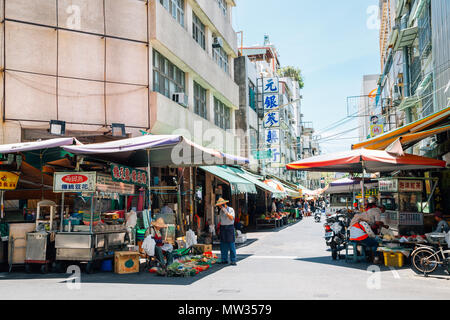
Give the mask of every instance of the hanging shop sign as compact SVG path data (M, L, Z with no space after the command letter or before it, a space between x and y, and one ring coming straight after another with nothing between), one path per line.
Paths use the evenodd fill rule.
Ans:
M399 183L399 192L422 192L423 188L423 182L419 180L400 180Z
M57 193L66 192L83 192L87 193L91 192L95 192L96 176L97 172L78 172L74 173L62 172L56 172L54 175L53 192Z
M17 186L19 178L19 175L16 174L11 172L2 172L4 171L0 172L0 190L15 190Z
M384 128L382 124L375 124L370 126L370 135L372 138L377 136L383 133L384 132Z
M111 194L131 195L135 194L135 185L122 182L118 182L113 179L110 175L106 174L99 173L97 176L97 182L96 191Z
M368 189L370 190L365 190L365 198L372 197L377 197L378 195L378 189ZM362 197L362 192L359 192L356 196L357 199L361 199Z
M121 165L115 164L111 164L112 180L115 182L121 182L135 185L143 187L146 187L148 182L147 177L147 172L145 171L132 168Z
M392 180L380 180L379 183L379 191L384 192L397 192L398 190L398 180L394 179Z

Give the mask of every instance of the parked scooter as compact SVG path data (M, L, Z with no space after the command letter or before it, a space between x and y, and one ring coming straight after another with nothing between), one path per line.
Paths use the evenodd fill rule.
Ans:
M348 239L348 226L351 220L351 215L346 211L338 211L337 213L332 215L327 218L327 222L324 224L325 232L325 237L326 244L330 247L332 255L332 259L335 260L339 257L340 258L339 252L345 248L346 243Z
M318 210L316 211L314 216L315 222L319 223L321 221L321 217L322 213L320 210Z

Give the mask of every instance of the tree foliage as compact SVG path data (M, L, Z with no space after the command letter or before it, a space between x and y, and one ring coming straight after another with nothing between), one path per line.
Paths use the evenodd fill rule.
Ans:
M303 77L301 73L301 70L302 69L291 66L287 66L280 69L279 69L278 73L280 77L289 77L297 81L301 90L302 89L304 88L304 82Z

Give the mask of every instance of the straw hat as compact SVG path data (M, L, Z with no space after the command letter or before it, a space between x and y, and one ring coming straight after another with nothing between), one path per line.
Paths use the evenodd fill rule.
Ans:
M167 225L166 225L163 218L159 218L155 221L153 221L151 222L152 226L153 226L161 228L165 228L169 226Z
M219 199L216 204L216 206L218 206L229 202L229 201L222 199L224 198L219 198Z

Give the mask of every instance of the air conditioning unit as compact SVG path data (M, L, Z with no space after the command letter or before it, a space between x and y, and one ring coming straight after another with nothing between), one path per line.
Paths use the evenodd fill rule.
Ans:
M172 100L177 103L185 107L189 106L188 105L187 96L185 93L174 93L172 96Z
M212 47L215 48L223 48L223 39L220 37L215 37L214 36L213 41Z

